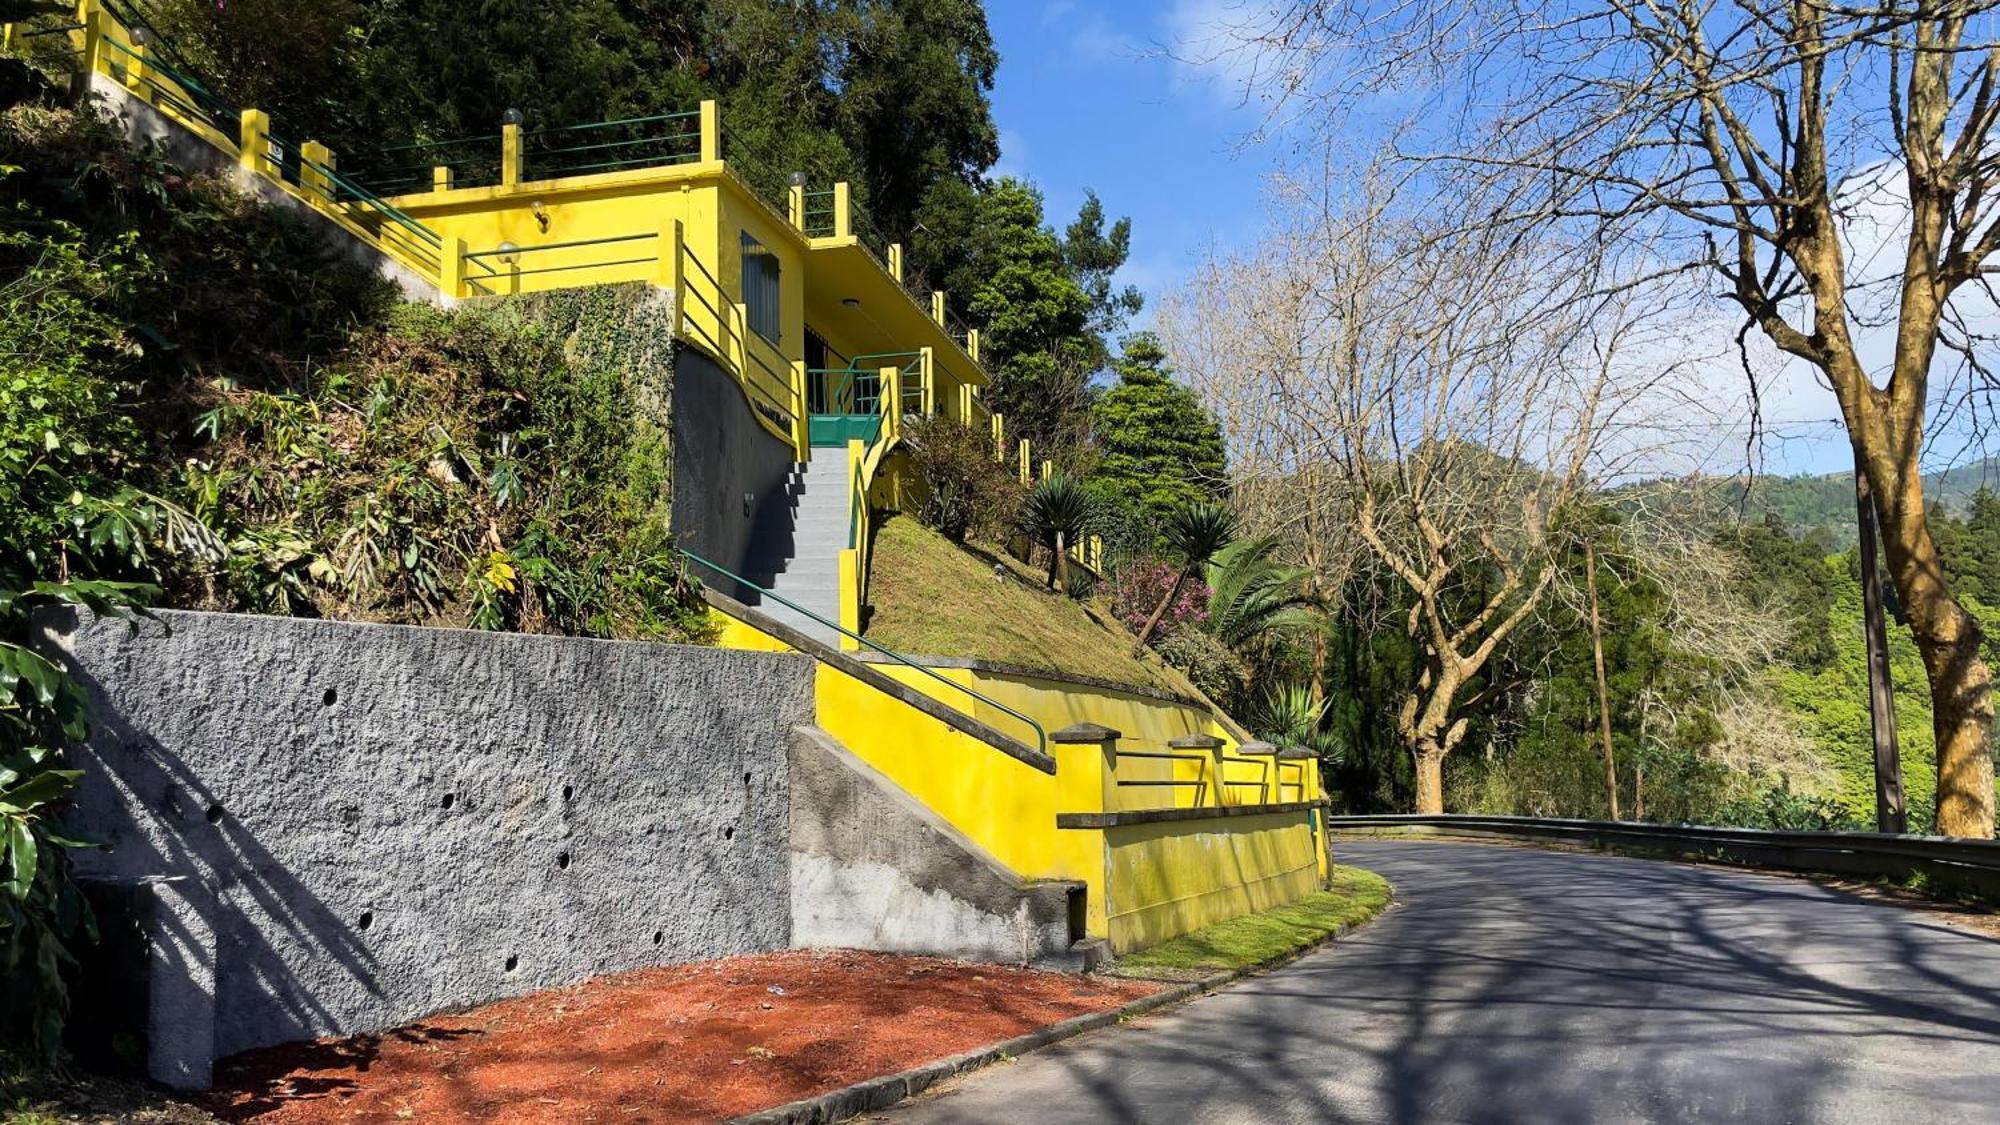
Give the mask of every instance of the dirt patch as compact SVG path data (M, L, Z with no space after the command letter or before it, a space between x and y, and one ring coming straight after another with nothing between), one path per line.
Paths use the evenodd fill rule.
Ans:
M207 1107L226 1120L283 1123L378 1121L554 1123L714 1121L798 1099L984 1045L1159 991L1158 983L1067 975L928 958L837 951L779 953L631 972L498 1003L378 1034L264 1048L219 1063Z

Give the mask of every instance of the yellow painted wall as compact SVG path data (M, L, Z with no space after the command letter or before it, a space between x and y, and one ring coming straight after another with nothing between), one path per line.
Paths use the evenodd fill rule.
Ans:
M1283 905L1312 892L1321 884L1319 849L1307 811L1197 822L1175 821L1111 828L1102 831L1107 870L1107 932L1114 954L1140 949L1218 921Z

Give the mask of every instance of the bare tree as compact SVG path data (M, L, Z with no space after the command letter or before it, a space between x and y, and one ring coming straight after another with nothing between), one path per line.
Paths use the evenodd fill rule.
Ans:
M1562 519L1604 470L1608 424L1622 409L1645 401L1642 386L1665 370L1648 363L1646 379L1631 378L1634 353L1648 340L1636 292L1605 296L1590 286L1599 273L1586 248L1514 238L1496 226L1469 237L1438 238L1436 230L1395 216L1379 183L1362 182L1355 202L1302 197L1258 254L1211 260L1169 310L1166 336L1231 435L1242 488L1285 518L1333 503L1370 560L1391 574L1408 595L1401 624L1420 651L1422 669L1398 712L1398 733L1415 762L1418 811L1443 811L1443 762L1464 739L1492 657L1542 602L1554 580Z
M1854 453L1876 497L1888 569L1929 677L1938 756L1938 831L1963 837L1993 835L1992 675L1980 654L1982 629L1950 592L1928 524L1919 466L1941 402L1960 437L1984 432L1977 409L1991 388L1978 350L1995 301L1987 280L2000 247L1999 44L1991 0L1896 0L1836 5L1817 0L1588 0L1550 5L1421 0L1365 5L1344 0L1293 0L1273 8L1249 6L1209 51L1237 55L1281 114L1332 123L1386 89L1425 85L1456 102L1427 117L1429 131L1403 153L1419 167L1453 166L1504 178L1514 186L1505 204L1471 222L1588 223L1608 236L1680 237L1676 261L1711 278L1751 332L1810 367L1833 389ZM1883 337L1882 359L1866 342Z

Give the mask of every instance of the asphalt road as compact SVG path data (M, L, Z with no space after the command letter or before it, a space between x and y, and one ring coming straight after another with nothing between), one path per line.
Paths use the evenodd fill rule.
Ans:
M1666 1121L1919 1123L2000 1122L2000 939L1947 923L1945 916L1886 905L1799 880L1603 855L1449 843L1370 842L1336 845L1340 860L1380 871L1396 883L1398 902L1374 923L1305 959L1164 1014L1083 1037L975 1074L886 1116L893 1122L1063 1123L1072 1122L1583 1122Z

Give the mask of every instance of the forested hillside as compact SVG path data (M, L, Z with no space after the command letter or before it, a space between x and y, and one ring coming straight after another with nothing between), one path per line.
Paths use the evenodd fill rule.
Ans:
M1835 548L1844 550L1856 542L1853 476L1851 472L1827 474L1759 475L1754 477L1682 478L1630 486L1616 490L1621 503L1631 507L1667 502L1686 504L1707 512L1716 520L1758 520L1768 514L1777 516L1795 535L1823 532ZM1982 458L1922 477L1926 501L1957 517L1967 516L1976 492L2000 488L2000 459Z

